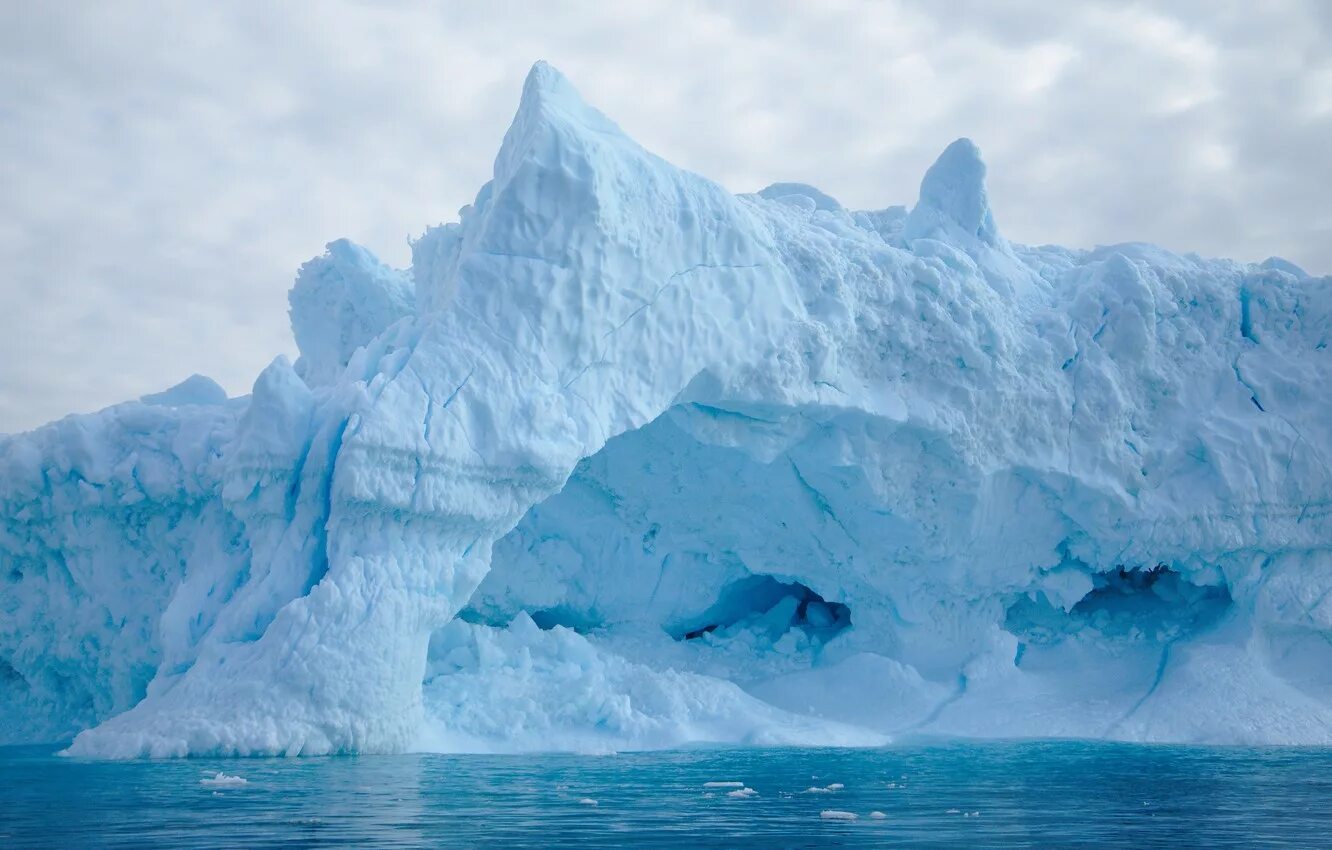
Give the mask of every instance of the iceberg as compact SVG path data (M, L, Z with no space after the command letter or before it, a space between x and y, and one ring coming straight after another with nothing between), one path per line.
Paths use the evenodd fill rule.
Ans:
M0 737L6 742L70 740L69 754L101 758L558 749L601 752L706 743L871 745L910 735L1082 737L1142 741L1302 744L1332 743L1332 396L1332 282L1277 258L1253 265L1128 244L1081 250L1011 243L996 226L978 147L958 139L926 173L915 206L856 212L807 184L783 183L741 196L651 155L585 102L555 68L535 65L488 181L456 222L428 228L412 245L412 268L397 271L344 239L301 268L289 300L299 359L275 358L240 399L200 375L164 392L0 440Z

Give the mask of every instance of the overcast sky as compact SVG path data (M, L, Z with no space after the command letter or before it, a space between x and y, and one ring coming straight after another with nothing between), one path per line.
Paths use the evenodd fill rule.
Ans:
M531 62L546 58L644 146L739 193L783 179L813 183L856 209L913 203L923 171L952 138L969 135L984 151L998 227L1011 240L1087 247L1134 239L1248 262L1279 254L1320 275L1332 270L1332 3L1327 0L1182 0L1156 3L940 0L697 3L680 0L570 3L0 2L0 431L15 431L160 389L200 371L239 395L275 353L295 353L286 317L286 292L298 266L335 237L350 236L396 266L408 264L407 238L454 216L485 181Z

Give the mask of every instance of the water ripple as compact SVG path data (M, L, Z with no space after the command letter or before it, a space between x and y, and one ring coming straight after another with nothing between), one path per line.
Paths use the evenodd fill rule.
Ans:
M875 750L783 749L703 750L608 756L541 755L500 757L419 755L322 759L100 763L55 758L51 748L0 748L0 847L433 847L621 847L702 848L923 847L1301 847L1332 846L1332 750L1175 747L1075 742L913 744ZM222 788L201 782L221 771L246 778L246 785ZM738 780L756 794L730 797L735 788L704 785ZM854 812L856 820L823 819L823 810Z

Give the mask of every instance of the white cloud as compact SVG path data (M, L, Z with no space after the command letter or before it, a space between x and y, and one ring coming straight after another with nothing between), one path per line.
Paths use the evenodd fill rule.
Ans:
M1324 192L1332 183L1332 115L1318 81L1332 77L1329 16L1321 0L1276 0L1261 6L1211 0L1169 4L1170 13L1110 2L767 2L505 3L158 3L29 4L11 9L0 33L0 288L0 430L15 430L161 388L198 370L240 393L275 353L292 351L284 295L297 266L334 237L349 236L399 265L407 261L406 237L453 215L485 180L530 62L545 57L565 71L590 99L651 149L741 192L781 179L814 183L854 207L911 203L923 170L953 137L970 135L987 154L999 227L1016 240L1084 245L1134 239L1249 260L1280 253L1318 272L1332 271L1332 220Z

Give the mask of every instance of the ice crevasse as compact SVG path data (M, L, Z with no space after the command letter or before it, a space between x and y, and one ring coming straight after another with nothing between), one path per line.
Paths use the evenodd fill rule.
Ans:
M413 244L412 268L396 271L344 239L301 268L289 299L299 359L276 358L241 399L201 376L152 396L0 439L0 726L6 742L71 740L70 754L99 757L649 748L701 743L872 744L914 735L1035 736L1254 743L1332 743L1332 406L1329 401L1332 283L1278 259L1250 265L1129 244L1083 250L1015 245L998 232L976 146L954 141L925 175L915 207L852 212L813 187L787 183L738 197L641 149L547 64L534 66L488 182L455 223L429 228Z

